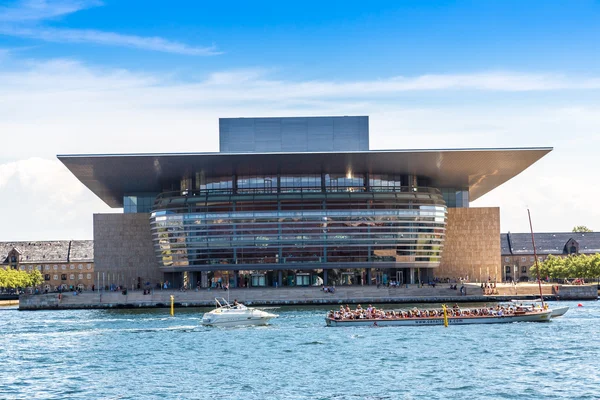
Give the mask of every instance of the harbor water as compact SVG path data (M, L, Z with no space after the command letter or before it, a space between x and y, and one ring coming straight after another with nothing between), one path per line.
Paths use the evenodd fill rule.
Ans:
M577 302L560 302L571 307L567 314L548 323L521 323L490 325L399 327L374 328L363 327L327 328L324 322L325 308L281 308L275 311L281 316L265 327L214 328L199 326L203 309L178 309L172 318L168 309L120 310L80 310L21 312L12 307L0 307L0 399L373 399L459 399L472 398L507 399L600 399L599 347L600 327L600 302L590 301L577 308ZM386 304L385 308L403 308Z

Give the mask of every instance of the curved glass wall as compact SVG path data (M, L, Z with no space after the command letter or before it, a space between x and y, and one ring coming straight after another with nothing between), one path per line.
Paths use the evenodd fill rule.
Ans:
M239 194L227 195L212 193L163 194L157 198L151 217L151 225L156 255L160 266L184 270L241 269L289 269L373 267L437 267L440 261L446 225L446 206L439 190L427 188L399 188L398 192L365 192L364 181L355 181L344 177L344 188L354 188L341 194L338 190L290 192L266 192L250 194L242 192L240 185L254 186L261 185L258 180L243 182L237 179ZM307 178L308 190L328 181L320 178L313 183ZM284 186L280 179L279 188L294 187L293 177L291 186Z

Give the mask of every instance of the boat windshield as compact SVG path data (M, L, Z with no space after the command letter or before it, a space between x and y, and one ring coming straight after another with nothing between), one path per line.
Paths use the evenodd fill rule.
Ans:
M245 308L247 307L240 303L235 302L234 304L230 304L225 298L215 298L216 307L220 309L247 309Z

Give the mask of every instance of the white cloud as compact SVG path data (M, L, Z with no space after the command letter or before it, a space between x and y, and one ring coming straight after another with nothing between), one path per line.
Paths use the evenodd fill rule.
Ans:
M32 0L17 3L12 7L0 7L0 34L41 40L49 42L68 43L90 43L94 44L125 47L178 54L198 56L208 56L221 54L214 46L206 47L193 46L159 37L148 37L122 34L91 29L79 29L57 28L48 27L43 25L45 21L70 14L88 8L103 5L98 1L63 1L49 2L42 0Z
M17 233L25 239L32 231L47 238L66 236L56 232L74 232L66 237L91 238L91 213L111 210L85 188L54 158L56 154L83 153L218 151L218 118L241 116L370 115L371 148L440 148L553 146L555 150L523 173L475 202L473 206L501 206L502 231L527 231L526 206L532 209L535 229L539 231L564 231L583 224L600 230L600 212L593 202L600 194L594 185L598 169L596 161L600 140L600 104L580 96L583 86L591 93L597 89L588 83L597 79L543 74L477 73L469 84L469 75L440 75L435 78L411 77L381 79L378 86L370 87L369 82L320 82L327 89L319 90L316 83L272 79L270 70L257 68L218 71L197 82L174 81L158 75L124 70L91 68L74 60L57 60L41 63L30 61L26 65L14 60L10 70L0 64L0 133L4 143L16 143L0 156L0 186L5 194L0 201L0 209L16 210L19 219L10 214L15 229L1 234L0 240L14 239ZM516 92L506 101L499 81L514 82L513 76L519 76L521 84L514 85ZM411 99L424 92L435 105L415 105ZM530 88L527 101L517 104L523 86ZM485 94L486 101L468 98L473 92ZM61 218L61 224L50 224L51 217ZM27 160L36 156L51 163ZM43 218L48 221L36 227Z
M12 22L16 23L27 22L35 22L58 17L76 12L88 8L102 5L101 1L89 0L72 1L66 0L55 0L51 1L41 0L16 1L12 7L0 6L0 22Z
M46 159L34 157L26 159L0 164L0 188L3 194L1 202L3 228L0 232L0 240L36 240L82 238L91 238L92 210L106 212L111 210L80 184L74 176L56 159Z
M200 56L206 56L222 54L214 46L210 47L196 47L158 37L146 37L120 34L112 32L106 32L95 30L67 29L41 28L27 28L5 27L0 27L0 34L29 38L39 39L48 42L71 43L88 43L104 45L111 45L178 54Z

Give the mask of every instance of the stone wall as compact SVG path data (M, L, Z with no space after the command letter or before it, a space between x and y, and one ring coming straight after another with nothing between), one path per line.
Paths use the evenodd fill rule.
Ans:
M468 277L470 282L487 281L488 277L498 281L502 281L500 246L500 209L495 207L487 208L448 208L446 235L440 266L435 273L438 278L451 278Z
M96 280L99 276L98 286L113 284L118 285L124 285L131 289L133 284L137 288L138 278L143 287L148 281L153 287L164 278L158 267L154 253L148 213L133 213L131 214L94 214L94 247Z
M559 289L556 293L557 297L564 300L571 299L585 299L596 300L598 297L598 286L594 284L595 285L560 285Z

